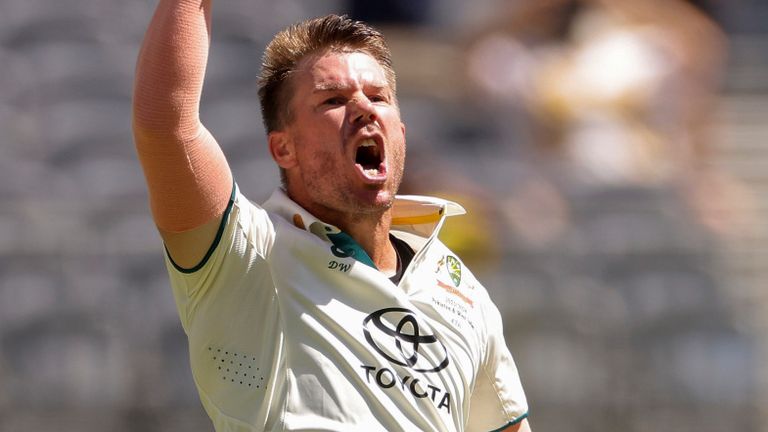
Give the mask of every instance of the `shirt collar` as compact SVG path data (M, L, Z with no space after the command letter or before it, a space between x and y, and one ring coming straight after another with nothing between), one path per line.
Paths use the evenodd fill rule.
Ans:
M466 213L465 209L460 205L454 202L434 197L414 195L397 195L393 207L393 214L392 229L409 232L424 237L430 237L442 224L443 219L448 216L460 215ZM263 208L280 216L302 229L307 229L321 237L325 237L312 228L320 226L324 228L329 227L335 232L339 231L335 226L322 222L288 197L284 190L278 188L272 194L268 200L263 204Z

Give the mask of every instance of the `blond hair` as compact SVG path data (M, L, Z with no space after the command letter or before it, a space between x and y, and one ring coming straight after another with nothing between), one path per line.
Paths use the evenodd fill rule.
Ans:
M300 62L308 56L329 50L341 52L363 52L373 57L384 70L389 85L394 97L395 91L395 73L392 66L390 51L381 33L365 23L337 15L329 15L297 23L279 32L267 46L264 53L258 91L264 124L267 132L278 131L291 121L290 103L292 96L290 78Z

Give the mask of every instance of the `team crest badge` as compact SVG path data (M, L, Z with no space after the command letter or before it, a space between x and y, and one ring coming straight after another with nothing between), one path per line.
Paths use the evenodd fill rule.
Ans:
M446 260L447 270L451 279L456 287L460 286L461 278L461 264L457 258L449 255Z

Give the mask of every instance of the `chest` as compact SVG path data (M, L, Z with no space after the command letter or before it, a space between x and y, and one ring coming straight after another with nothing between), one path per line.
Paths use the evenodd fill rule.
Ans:
M295 235L283 242L277 241L271 255L271 265L284 325L285 342L289 352L302 359L292 364L297 368L322 368L324 375L329 369L347 378L351 375L369 385L383 390L405 392L407 397L430 400L438 408L460 395L467 394L472 388L483 357L484 339L479 295L462 263L441 244L430 243L418 251L397 286L376 269L338 251L332 245L311 237L302 238Z

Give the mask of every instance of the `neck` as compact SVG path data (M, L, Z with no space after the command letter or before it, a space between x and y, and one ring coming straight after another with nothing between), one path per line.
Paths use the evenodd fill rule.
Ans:
M312 205L308 203L302 203L291 197L296 202L306 210L321 221L335 226L353 238L368 255L379 270L385 273L396 270L397 266L397 254L389 238L389 234L392 218L392 211L390 207L379 211L361 212L345 212L318 205Z
M397 257L396 252L389 238L389 233L391 225L391 210L387 210L378 217L346 218L348 219L334 222L327 222L333 224L351 236L366 252L379 270L386 273L396 270L397 264Z

